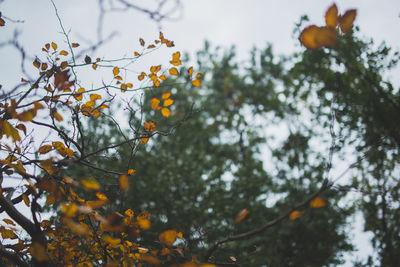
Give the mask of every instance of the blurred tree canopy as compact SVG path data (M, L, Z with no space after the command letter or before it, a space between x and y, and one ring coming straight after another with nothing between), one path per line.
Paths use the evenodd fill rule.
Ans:
M400 102L398 90L387 78L387 73L398 63L398 55L384 44L376 45L372 41L361 37L358 28L346 35L331 49L307 50L284 56L275 55L270 45L263 49L254 49L246 62L237 62L234 49L212 48L208 41L196 57L199 68L206 74L202 89L192 88L189 80L179 76L173 88L161 88L172 92L176 104L172 112L177 118L184 119L183 114L195 107L201 109L166 138L160 135L152 138L148 144L137 151L133 162L136 172L127 198L116 206L152 213L153 231L144 234L154 236L145 240L156 240L158 232L171 228L177 228L183 233L185 246L191 254L200 257L218 240L256 228L265 222L279 216L282 211L291 207L319 188L326 177L331 182L341 181L340 185L335 184L321 196L329 203L322 209L311 210L295 221L286 221L251 238L237 241L221 246L213 256L213 262L230 262L239 266L330 266L344 263L343 254L354 250L350 233L355 213L362 213L365 220L364 230L373 232L372 245L377 253L377 258L370 257L366 262L356 262L357 266L397 266L400 252L399 219L399 164ZM115 138L121 138L120 129L105 117L85 125L90 142L86 145L95 149ZM128 146L122 146L98 158L98 163L104 169L121 169L132 150ZM75 177L97 174L90 170L69 168L68 172ZM105 184L110 183L107 193L118 198L110 178L101 173ZM251 211L243 221L235 223L235 216L243 209ZM156 117L150 109L145 113L160 125L166 122L161 116ZM156 95L151 89L144 93L144 104ZM331 169L348 174L346 178L331 175ZM158 245L148 242L149 247Z

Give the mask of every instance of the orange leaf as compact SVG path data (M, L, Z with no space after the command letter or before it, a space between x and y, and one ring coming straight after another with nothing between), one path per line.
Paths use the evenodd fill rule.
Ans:
M29 207L30 206L30 202L28 197L24 194L22 194L22 198L26 206Z
M324 200L320 197L317 197L313 199L310 203L310 207L313 208L321 208L325 206L326 205L326 201Z
M169 69L169 73L172 75L177 76L179 75L179 70L178 72L177 68L173 67Z
M118 67L114 67L113 70L114 77L115 76L117 76L118 75L120 71Z
M188 75L191 76L193 75L193 67L190 67L188 70Z
M58 47L56 43L52 42L51 45L54 50L57 50L57 46Z
M96 192L96 197L97 195L98 199L103 200L108 200L107 196L101 192Z
M90 94L90 97L91 101L94 101L98 99L100 100L102 97L98 94Z
M135 57L138 57L140 54L139 53L135 51L134 54Z
M174 229L172 230L167 230L163 232L159 235L159 241L168 246L172 246L176 239L178 232Z
M80 181L83 187L89 190L99 190L100 188L100 184L99 186L98 182L93 179L85 179Z
M162 116L167 117L171 116L170 115L170 110L167 108L162 108L161 110Z
M172 60L170 62L172 65L177 66L181 65L180 55L181 57L181 55L179 51L175 53L172 56Z
M133 175L136 171L133 169L129 169L128 172L129 175Z
M305 213L303 212L301 212L297 210L296 210L292 212L291 212L289 216L290 221L291 220L295 220L300 217Z
M144 127L147 132L152 132L156 130L157 130L157 126L155 122L153 121L149 121L144 123Z
M202 86L201 85L201 81L198 79L196 79L192 81L192 85L198 87Z
M336 30L328 27L319 27L315 25L311 25L303 30L300 36L300 40L301 42L306 48L311 49L316 49L321 48L324 46L333 46L336 42L337 34Z
M1 18L0 19L0 26L4 26L5 25L5 21Z
M65 56L69 55L68 54L68 52L64 50L62 50L62 52L61 50L59 54Z
M119 182L121 191L126 191L129 187L129 180L127 176L123 174L119 178Z
M171 95L171 93L170 92L167 92L163 93L161 98L164 100L168 99Z
M80 46L79 43L72 43L72 47L75 48Z
M353 26L353 24L357 14L357 10L355 9L350 9L352 10L347 10L344 15L339 18L339 23L341 30L343 33L347 33Z
M335 29L338 24L338 9L335 3L331 5L326 12L325 17L325 21L327 26Z
M154 110L157 110L159 106L160 102L161 101L157 98L152 98L150 104L151 104L151 108Z
M92 63L92 67L95 71L96 70L98 66L95 62L93 65Z
M141 38L139 40L141 46L144 46L145 45L145 41Z
M248 209L244 209L242 210L241 210L239 214L237 216L236 215L235 222L239 222L241 221L249 214L249 210Z
M173 104L174 100L170 99L166 99L164 102L163 106L165 107L169 106Z

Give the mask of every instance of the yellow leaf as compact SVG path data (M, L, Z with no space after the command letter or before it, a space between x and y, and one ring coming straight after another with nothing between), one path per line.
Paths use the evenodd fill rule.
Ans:
M48 256L45 248L40 244L36 242L33 242L30 247L29 250L33 258L40 262L46 261L48 260Z
M162 116L167 117L171 116L170 115L170 110L167 108L162 108L161 110Z
M317 197L313 199L310 203L310 207L313 208L321 208L325 206L326 205L326 201L324 200L320 197Z
M2 238L5 239L16 239L18 238L12 230L4 228L5 227L1 226L0 230Z
M141 138L140 141L141 144L146 144L149 140L149 138Z
M83 187L89 190L99 190L100 188L100 186L98 182L93 179L85 179L80 181Z
M172 245L175 241L177 237L178 232L174 229L170 230L167 230L163 232L159 235L159 238L160 242L161 242L168 246L172 246Z
M69 204L63 203L61 205L61 210L64 215L68 217L72 217L76 216L77 212L78 209L76 204L74 203Z
M95 71L96 70L98 66L95 62L93 65L92 63L92 67Z
M69 55L68 54L68 52L64 50L62 50L62 52L61 50L59 54L65 56Z
M177 68L173 67L169 69L169 73L172 75L177 76L179 75L179 70L178 72Z
M303 212L301 212L297 210L296 210L292 212L291 212L289 216L290 221L291 220L295 220L300 217L305 213Z
M39 148L39 153L41 154L45 154L51 151L53 148L51 145L44 145Z
M249 213L249 210L248 209L245 209L241 210L237 216L236 215L235 222L239 222L243 220Z
M172 105L174 101L171 99L167 99L165 100L164 101L163 106L166 107Z
M357 14L357 10L355 9L350 9L352 10L347 10L344 15L339 18L339 23L341 30L343 33L347 33L353 26L353 24Z
M327 26L335 29L338 23L338 9L335 3L331 5L326 12L325 17L325 21Z
M181 65L180 55L181 57L181 55L179 51L175 53L172 56L172 60L170 62L172 65L177 66Z
M120 71L118 67L114 67L113 70L114 77L115 76L117 76L118 75Z
M121 191L126 191L129 187L129 180L127 176L127 175L124 174L119 177L119 182Z
M107 196L101 192L96 192L96 197L97 195L98 199L103 200L108 200Z
M7 137L11 137L13 140L13 142L20 141L21 139L18 132L8 121L0 119L0 130L2 130Z
M153 110L157 110L159 106L160 102L161 101L157 98L153 98L152 100L151 98L151 107Z
M99 100L103 98L98 94L90 94L90 98L92 102L93 101L100 99Z
M83 88L79 88L76 94L73 95L76 100L81 101L83 97L83 94L81 93L85 92L85 89Z
M188 75L191 77L193 74L193 67L190 67L188 70Z
M108 202L108 200L95 200L93 201L87 201L86 204L90 207L94 209L101 207L107 204Z
M198 87L202 86L201 85L201 81L198 79L196 79L192 81L192 85Z
M57 50L57 46L58 47L56 43L52 42L51 45L54 50Z
M29 110L27 110L17 115L18 119L18 120L23 121L32 121L33 119L36 115L36 114L35 110L31 109Z
M120 244L121 240L122 239L116 238L114 238L108 235L104 235L102 238L106 243L110 244L111 247L115 248Z

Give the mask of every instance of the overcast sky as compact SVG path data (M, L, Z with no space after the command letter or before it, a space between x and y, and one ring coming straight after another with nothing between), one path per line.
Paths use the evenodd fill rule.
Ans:
M110 42L98 53L102 56L115 57L131 53L138 45L139 36L149 40L157 39L160 26L167 39L174 40L176 46L174 50L186 51L194 56L195 52L203 47L204 40L209 40L213 46L219 45L227 48L235 44L240 59L247 59L252 46L265 47L266 43L272 43L276 52L287 54L302 49L297 39L292 36L292 32L301 15L306 14L310 17L310 23L323 24L325 10L333 1L317 0L304 0L300 1L288 0L273 1L259 0L182 0L182 18L177 21L164 21L160 25L149 19L147 15L139 12L116 13L105 18L104 36L115 30L119 32L117 37ZM38 55L45 42L55 41L62 45L63 39L51 0L5 0L0 5L0 10L5 16L15 20L23 20L25 23L13 23L6 20L7 25L13 25L9 28L6 27L0 31L0 42L7 39L14 33L9 29L16 28L21 32L20 41L31 55ZM359 11L355 23L360 26L362 34L368 37L373 37L377 43L385 41L396 50L400 50L400 0L378 1L374 0L336 1L341 13L349 8L355 8ZM70 35L72 40L80 43L84 46L96 38L96 27L98 12L96 5L97 1L89 0L54 0L66 29L71 31ZM15 72L19 64L11 50L3 49L0 53L0 84L6 84L21 79L20 74ZM362 251L359 255L368 255L370 249ZM364 242L365 237L359 237L358 242Z

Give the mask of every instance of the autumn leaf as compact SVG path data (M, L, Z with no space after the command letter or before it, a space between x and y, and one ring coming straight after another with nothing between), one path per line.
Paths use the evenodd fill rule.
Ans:
M100 186L98 182L93 179L83 179L85 180L81 180L80 182L85 189L92 190L100 190Z
M152 100L151 98L150 105L151 103L151 108L154 110L158 110L160 102L161 101L157 98L153 98Z
M130 183L129 185L129 180L127 176L127 175L124 174L119 177L119 183L121 191L125 192L129 187Z
M167 108L162 108L161 110L162 116L167 117L171 116L170 115L170 110Z
M44 145L39 148L39 153L41 154L45 154L51 151L53 148L51 145Z
M71 44L73 48L79 47L81 45L78 43L73 43Z
M331 5L326 12L325 17L325 21L327 26L331 28L335 29L338 24L338 9L335 3Z
M339 19L339 24L340 28L343 33L347 33L353 26L353 24L357 14L357 10L355 9L350 9L352 10L347 10L344 15L342 15Z
M68 52L64 50L63 50L59 52L60 55L67 56L68 54Z
M149 121L144 123L144 127L147 132L152 132L156 130L157 130L158 127L157 126L155 122L153 121Z
M243 220L249 213L249 210L248 209L245 209L241 210L237 216L236 215L235 222L239 222Z
M180 58L181 55L179 51L175 53L173 53L172 58L173 59L169 62L173 65L176 66L178 66L182 64Z
M324 200L320 197L317 197L313 199L310 203L310 207L313 208L321 208L325 206L326 205L326 201Z
M168 246L172 246L178 236L178 231L174 229L170 230L167 230L163 232L159 235L159 241ZM181 237L181 232L180 235Z
M169 73L174 76L178 76L179 74L179 70L178 72L177 68L173 67L169 69Z
M192 81L192 85L196 87L200 87L201 85L201 81L198 79L196 79Z
M164 100L163 106L166 107L167 107L173 104L174 100L170 99L165 99L167 100Z
M316 49L321 48L324 46L333 46L336 42L337 37L337 33L336 30L328 27L319 27L315 25L311 25L303 30L300 36L300 40L301 42L306 48L311 49Z
M114 77L115 76L117 76L120 72L119 68L118 67L114 67L113 70Z
M289 216L290 221L291 220L295 220L300 217L305 213L297 210L296 210L292 212L291 212Z

